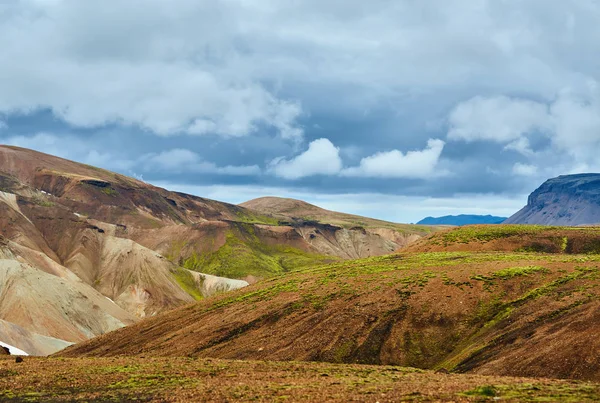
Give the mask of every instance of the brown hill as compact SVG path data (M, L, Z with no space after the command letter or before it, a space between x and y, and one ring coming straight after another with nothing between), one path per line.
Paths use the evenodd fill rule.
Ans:
M305 240L322 252L349 258L356 258L381 255L402 248L418 239L439 229L439 227L422 225L400 224L354 215L327 210L301 200L275 197L262 197L239 204L260 214L268 214L276 218L281 222L297 227L304 227L301 233Z
M363 230L348 230L326 224L306 224L281 225L276 218L251 211L243 207L165 190L126 176L18 147L0 146L0 265L3 269L0 284L0 319L29 331L15 347L25 349L34 342L28 334L47 337L48 346L36 345L36 352L57 348L56 338L66 344L83 340L129 324L141 318L183 305L216 293L242 287L261 278L267 278L293 269L318 263L336 261L339 257L368 256L387 252L393 243L384 235L365 234Z
M324 361L350 363L388 364L484 374L600 380L600 343L596 336L600 330L600 254L571 254L568 246L555 253L523 252L447 252L407 253L343 262L295 271L232 293L216 297L148 319L134 325L68 348L60 354L65 357L126 355L207 357L236 359ZM599 229L586 229L586 240L600 243ZM477 227L480 240L486 238L484 229L493 227ZM486 237L498 239L497 233L493 232Z

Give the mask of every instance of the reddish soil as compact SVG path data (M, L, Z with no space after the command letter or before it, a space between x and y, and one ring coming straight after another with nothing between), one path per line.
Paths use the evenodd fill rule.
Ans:
M445 374L389 366L341 365L318 363L242 361L213 360L209 359L128 357L93 359L87 358L75 359L27 358L21 363L15 363L14 358L0 358L0 400L7 402L39 401L44 402L102 401L219 402L245 401L268 402L278 401L303 402L395 402L403 401L454 402L482 402L499 400L505 402L594 402L600 397L600 388L598 384L541 379Z
M294 273L161 315L64 350L60 355L68 357L128 355L208 357L238 359L296 360L398 365L425 368L445 368L452 371L521 376L535 376L600 380L600 342L596 336L600 330L600 322L596 320L600 306L600 257L529 254L442 253L438 254L405 254L336 264Z

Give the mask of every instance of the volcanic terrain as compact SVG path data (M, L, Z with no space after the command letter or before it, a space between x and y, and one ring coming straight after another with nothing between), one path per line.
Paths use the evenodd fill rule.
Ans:
M414 246L420 250L436 250L446 239L449 247L456 242L458 251L421 252L415 251L299 269L226 295L219 296L145 320L139 323L66 349L59 354L66 357L127 355L144 356L180 356L237 359L323 361L341 363L383 364L483 374L584 379L600 381L600 346L597 335L600 330L600 257L590 245L599 245L599 228L554 228L519 226L463 227L434 235ZM546 253L539 253L539 243Z
M432 231L432 227L415 227L382 222L368 230L357 224L351 229L331 224L325 219L308 223L293 221L281 223L278 218L238 206L165 190L126 176L22 148L0 145L0 341L33 354L48 354L64 347L133 323L138 320L219 293L242 287L261 279L269 278L293 269L347 258L372 256L387 253Z

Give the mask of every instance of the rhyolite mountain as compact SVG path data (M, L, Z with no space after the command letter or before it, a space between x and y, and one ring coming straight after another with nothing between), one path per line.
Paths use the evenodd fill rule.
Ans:
M600 174L594 173L564 175L550 179L545 182L529 196L527 204L524 208L506 220L506 223L526 224L561 225L590 225L600 223Z
M382 230L332 225L326 221L281 223L277 218L239 206L166 190L113 172L18 147L0 146L0 341L32 354L41 355L136 322L141 318L151 316L217 293L246 286L250 283L305 266L336 261L345 258L374 256L392 251L429 232L431 228L398 225L387 223Z
M417 225L446 225L459 226L479 224L499 224L505 221L508 217L503 217L488 215L468 215L462 214L460 215L450 215L438 217L427 217L417 222Z
M211 297L197 303L147 318L133 325L67 348L57 354L65 357L98 356L188 357L266 361L277 360L380 364L482 374L600 380L600 249L600 227L572 228L502 224L458 227L437 232L410 245L399 253L300 269L226 294Z

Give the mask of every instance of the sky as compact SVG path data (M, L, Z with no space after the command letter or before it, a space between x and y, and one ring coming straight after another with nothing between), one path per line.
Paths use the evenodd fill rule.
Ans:
M415 222L424 217L465 213L509 216L526 204L527 195L549 178L564 174L600 171L600 0L102 0L0 0L0 143L26 147L123 173L163 187L237 204L261 195L299 198L330 209L401 222Z

